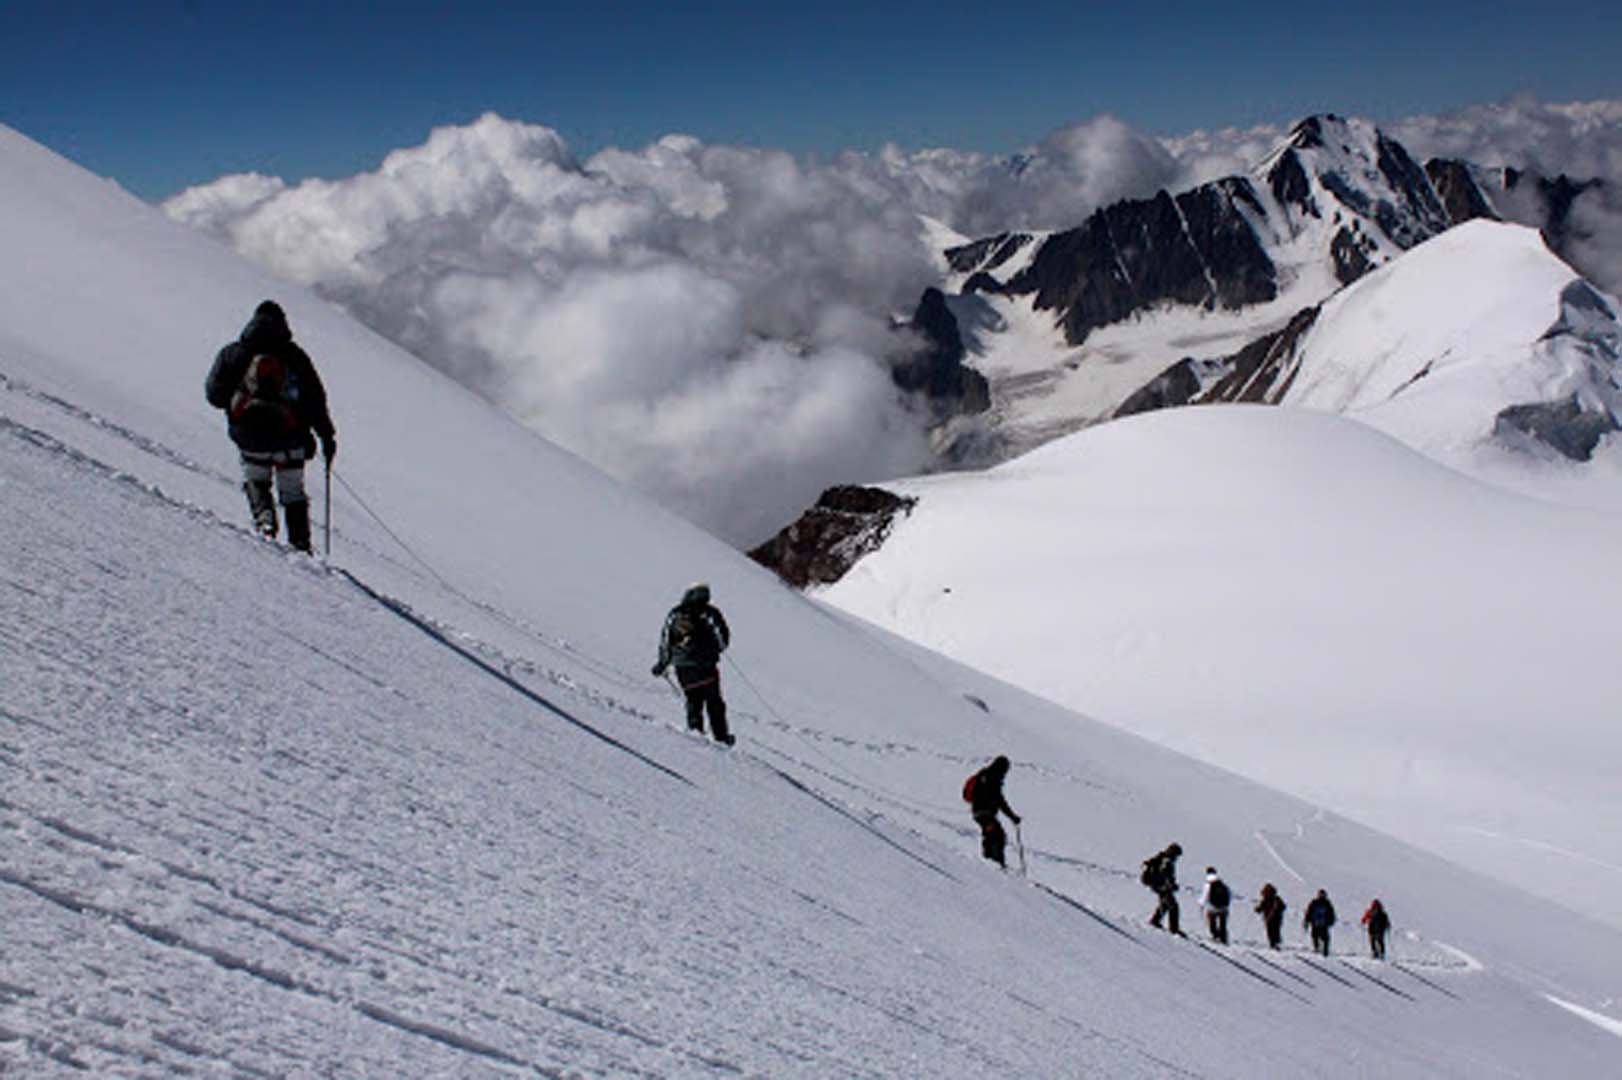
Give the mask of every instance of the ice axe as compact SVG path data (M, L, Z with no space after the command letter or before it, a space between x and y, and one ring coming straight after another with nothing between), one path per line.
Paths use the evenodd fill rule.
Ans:
M330 456L324 456L325 471L324 530L324 555L330 559L331 549L332 482L332 461Z

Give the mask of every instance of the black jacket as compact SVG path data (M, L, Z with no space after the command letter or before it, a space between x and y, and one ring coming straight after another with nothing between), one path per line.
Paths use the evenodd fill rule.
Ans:
M1179 854L1174 854L1169 848L1150 857L1144 864L1144 882L1157 892L1176 892L1178 888L1176 877L1176 864Z
M281 359L288 371L289 392L297 420L297 428L269 444L261 444L241 429L228 415L228 433L237 447L250 452L270 452L289 451L302 447L307 457L314 455L316 434L325 442L335 438L335 429L329 414L325 390L310 358L294 341L285 319L277 310L267 310L264 304L248 322L238 339L222 348L217 355L205 381L205 395L210 405L229 412L233 398L253 357L261 353L269 353Z
M1018 820L1018 815L1014 813L1007 803L1003 789L1007 773L988 766L976 773L970 793L971 815L976 818L994 817L1000 812L1008 815L1011 820Z
M707 604L679 605L671 610L664 623L659 648L659 666L673 665L678 668L713 668L718 665L721 653L730 645L730 631L719 609ZM684 628L690 628L690 633L679 632Z

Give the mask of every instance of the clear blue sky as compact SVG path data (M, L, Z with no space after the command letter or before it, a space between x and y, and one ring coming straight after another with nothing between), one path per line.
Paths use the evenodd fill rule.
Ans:
M1005 152L1030 144L1058 126L1107 111L1154 134L1288 120L1326 109L1383 119L1533 94L1548 102L1622 96L1622 2L1265 3L1156 3L828 0L803 4L581 0L565 3L159 0L0 0L0 121L151 199L230 172L256 170L293 180L371 170L388 150L418 143L437 124L468 122L487 110L556 128L582 157L608 144L635 147L672 131L724 142L823 154L895 143Z

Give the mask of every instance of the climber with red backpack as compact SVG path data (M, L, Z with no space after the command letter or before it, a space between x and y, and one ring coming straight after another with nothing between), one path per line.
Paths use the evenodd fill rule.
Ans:
M335 428L328 411L326 393L309 356L293 340L283 309L271 300L261 302L237 340L220 349L204 383L208 403L227 412L228 433L240 454L245 491L256 530L273 539L277 533L276 502L272 495L272 482L285 515L288 543L307 553L311 551L309 507L303 479L304 462L314 456L317 436L329 468L336 452Z
M1005 853L1007 837L998 817L999 813L1006 814L1017 827L1022 819L1008 805L1002 789L1010 767L1010 760L1000 755L989 764L967 778L963 787L963 798L970 804L973 820L980 826L983 856L1006 868Z

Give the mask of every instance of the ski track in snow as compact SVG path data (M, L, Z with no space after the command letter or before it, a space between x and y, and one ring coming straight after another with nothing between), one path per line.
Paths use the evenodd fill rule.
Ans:
M1282 869L1299 883L1305 883L1305 878L1294 869L1279 853L1275 847L1259 829L1254 834L1257 840L1266 852Z
M1622 1038L1622 1020L1599 1013L1546 993L1544 996L1548 1001L1611 1034Z

